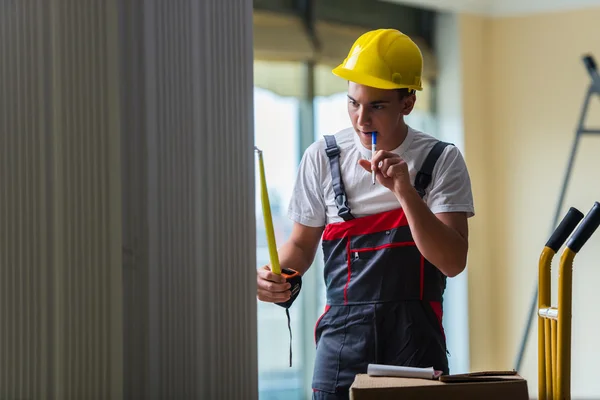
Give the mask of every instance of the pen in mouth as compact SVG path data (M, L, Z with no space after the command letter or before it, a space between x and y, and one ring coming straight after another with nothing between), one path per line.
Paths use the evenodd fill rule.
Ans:
M371 133L372 143L372 151L371 158L373 158L375 154L376 150L376 139L377 133L378 132L374 131ZM372 174L371 172L372 181L372 185L375 185L376 181L376 175L375 170L376 169L372 168Z

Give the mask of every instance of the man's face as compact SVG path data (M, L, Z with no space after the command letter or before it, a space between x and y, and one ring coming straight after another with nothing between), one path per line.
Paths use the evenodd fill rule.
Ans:
M411 112L416 98L414 94L401 98L399 91L379 89L349 82L348 93L348 111L352 124L362 143L365 147L370 148L371 144L371 132L377 131L377 143L379 149L391 150L397 147L404 138L404 124L403 117Z

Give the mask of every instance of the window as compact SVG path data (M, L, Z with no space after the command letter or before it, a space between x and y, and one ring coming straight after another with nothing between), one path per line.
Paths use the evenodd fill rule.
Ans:
M265 172L275 234L277 245L281 245L290 234L292 225L286 214L297 168L298 140L298 99L281 97L265 89L255 88L254 92L255 110L255 144L263 153ZM259 391L261 400L302 399L305 385L303 381L305 364L302 359L302 342L298 334L301 330L301 307L293 307L290 313L292 326L295 334L293 338L293 366L289 368L289 333L287 327L287 321L284 309L276 305L258 301L258 347ZM257 268L270 263L260 196L260 191L256 189L257 257ZM256 187L259 188L259 175L256 173Z

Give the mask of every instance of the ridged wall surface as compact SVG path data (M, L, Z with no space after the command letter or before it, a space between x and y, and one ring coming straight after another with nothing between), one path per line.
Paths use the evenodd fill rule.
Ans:
M0 0L0 398L15 399L257 399L254 187L252 47L252 1L244 0L97 1L93 0Z
M253 123L252 38L252 2L243 0L180 0L148 3L145 11L146 69L146 128L148 144L148 168L149 284L151 295L149 312L150 352L149 395L155 398L249 399L257 397L256 367L256 308Z
M45 148L49 143L46 114L44 108L44 72L40 65L44 59L44 50L40 38L44 31L44 26L36 26L30 23L41 15L41 9L20 6L16 1L1 1L0 7L0 322L0 398L30 398L42 396L50 381L48 372L50 364L51 328L47 302L50 298L46 281L51 278L52 257L48 227L49 212L44 206L51 199L43 168L48 167L48 153ZM28 118L28 113L34 113L34 118Z
M116 16L114 2L85 0L35 1L1 0L0 6L0 236L0 399L118 399L121 391L121 282L119 150L116 44Z

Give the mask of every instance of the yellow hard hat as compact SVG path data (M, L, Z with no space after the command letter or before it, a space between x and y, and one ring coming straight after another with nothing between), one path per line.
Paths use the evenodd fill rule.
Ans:
M408 36L395 29L379 29L364 33L354 43L348 55L342 64L332 70L334 74L344 79L363 85L383 89L400 89L405 88L413 90L422 90L422 80L423 58L420 49Z

